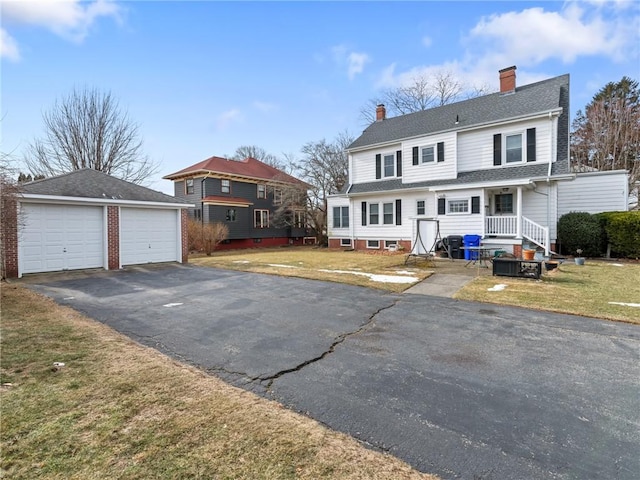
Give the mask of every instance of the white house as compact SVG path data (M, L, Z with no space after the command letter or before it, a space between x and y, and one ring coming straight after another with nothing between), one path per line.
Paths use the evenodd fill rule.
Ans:
M329 246L362 249L384 249L396 244L416 253L427 253L434 246L438 228L440 237L479 235L484 244L520 255L523 244L543 250L547 255L555 249L557 219L569 211L599 212L627 210L627 174L623 171L580 174L570 173L569 164L569 74L516 88L515 66L500 70L500 92L418 112L387 119L384 105L377 106L376 119L348 148L350 182L340 194L328 198L328 222Z

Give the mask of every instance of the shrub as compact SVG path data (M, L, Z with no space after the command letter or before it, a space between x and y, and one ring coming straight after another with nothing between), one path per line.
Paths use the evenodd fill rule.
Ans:
M640 211L631 211L627 212L615 212L606 216L605 226L609 244L612 252L615 256L631 258L640 258Z
M581 249L584 256L599 256L603 253L602 244L603 230L597 217L586 212L571 212L562 216L558 222L558 240L561 247L561 253L575 255L577 249Z
M226 225L218 222L212 223L201 223L201 221L193 219L189 219L187 225L189 250L194 251L203 252L209 255L213 252L218 244L227 238L229 231Z

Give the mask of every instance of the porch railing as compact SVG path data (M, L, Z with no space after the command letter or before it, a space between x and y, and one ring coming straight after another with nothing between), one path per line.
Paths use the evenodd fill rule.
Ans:
M486 219L486 235L509 236L517 236L517 230L518 216L488 216Z
M538 224L523 216L522 219L522 236L533 242L539 246L545 249L545 255L549 255L550 247L549 228Z

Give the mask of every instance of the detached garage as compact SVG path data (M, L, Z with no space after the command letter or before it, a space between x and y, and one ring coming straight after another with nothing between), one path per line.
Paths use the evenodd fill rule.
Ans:
M18 201L19 225L14 235L7 235L6 262L6 276L20 277L24 274L92 268L118 269L128 265L164 262L187 262L186 208L193 206L168 195L113 177L92 169L83 169L59 176L24 184L22 194ZM12 237L16 246L10 249Z

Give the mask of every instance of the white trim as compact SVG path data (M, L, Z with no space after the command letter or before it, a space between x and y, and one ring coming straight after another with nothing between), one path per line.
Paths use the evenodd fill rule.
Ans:
M174 203L154 202L127 200L104 198L92 198L64 196L58 196L35 194L21 194L18 201L28 200L32 203L46 203L69 204L88 204L138 206L146 208L164 208L168 209L183 208L194 208L195 204Z
M373 240L367 239L366 242L366 248L369 249L380 249L380 240ZM376 247L372 246L369 246L369 242L377 242L378 245Z

